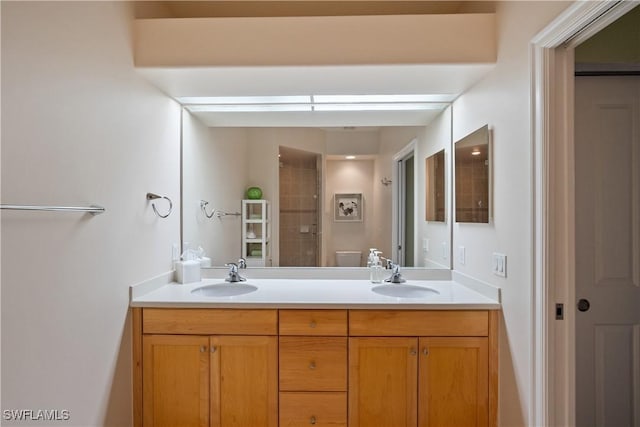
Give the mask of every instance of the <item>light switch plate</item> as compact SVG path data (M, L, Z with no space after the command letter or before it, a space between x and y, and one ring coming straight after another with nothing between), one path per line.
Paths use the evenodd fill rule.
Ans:
M502 277L507 277L507 257L505 254L497 253L493 253L492 258L492 272L496 275Z
M429 252L430 249L429 248L430 244L429 246L430 240L428 238L424 238L423 241L422 247L424 252Z
M447 242L442 242L442 257L443 259L447 259L448 257L448 253Z
M458 249L458 263L461 265L465 265L466 261L466 250L464 246L459 246Z

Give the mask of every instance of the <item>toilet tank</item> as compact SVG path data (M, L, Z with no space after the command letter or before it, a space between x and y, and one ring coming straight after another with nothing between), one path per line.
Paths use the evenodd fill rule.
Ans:
M336 251L335 255L336 261L336 266L341 267L357 267L361 266L362 251Z

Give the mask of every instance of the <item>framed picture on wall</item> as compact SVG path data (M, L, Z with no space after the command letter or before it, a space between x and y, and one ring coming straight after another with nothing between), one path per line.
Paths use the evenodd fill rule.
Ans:
M334 222L363 222L363 214L362 193L334 193Z

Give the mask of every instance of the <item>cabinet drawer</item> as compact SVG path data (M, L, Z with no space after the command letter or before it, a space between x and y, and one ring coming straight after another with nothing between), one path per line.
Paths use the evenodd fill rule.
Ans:
M317 427L334 427L347 426L347 398L346 393L340 392L329 393L325 392L280 392L280 427L296 427L310 425Z
M280 310L279 316L279 329L280 335L306 335L333 336L347 336L347 310Z
M488 336L488 311L441 311L413 310L351 310L349 314L349 332L351 336Z
M346 391L347 385L347 337L280 337L279 344L279 382L281 391Z
M277 335L277 310L215 309L174 309L144 308L142 317L143 333L148 334L211 334L226 335L230 334L237 335Z

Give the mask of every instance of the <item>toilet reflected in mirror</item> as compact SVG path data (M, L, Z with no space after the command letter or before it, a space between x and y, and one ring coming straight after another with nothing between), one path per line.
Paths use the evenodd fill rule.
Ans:
M336 267L360 267L362 262L362 251L336 251L335 255Z

